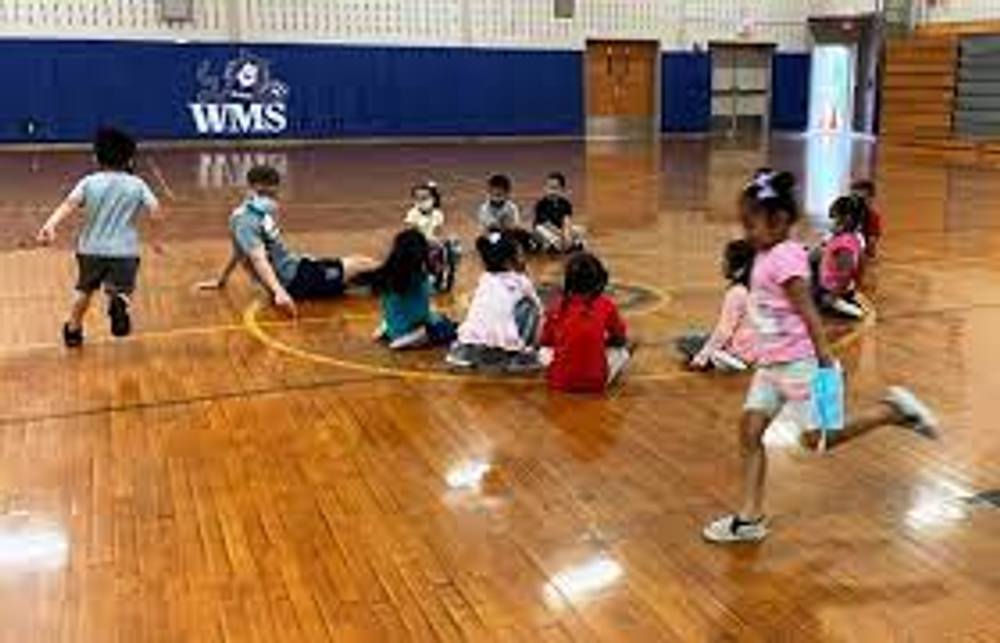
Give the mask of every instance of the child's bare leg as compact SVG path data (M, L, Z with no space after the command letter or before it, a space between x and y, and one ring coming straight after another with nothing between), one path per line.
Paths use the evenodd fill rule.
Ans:
M826 432L827 448L838 446L881 428L904 422L905 419L898 410L886 403L881 403L858 415L851 417L843 430ZM817 430L811 430L802 433L801 440L804 446L811 449L815 449L819 447L822 437L822 432Z
M93 292L89 292L75 291L69 317L67 324L70 330L78 330L82 328L83 320L91 304Z
M368 257L360 255L354 255L341 258L341 261L344 273L344 279L345 283L349 283L362 274L377 269L379 266L378 262Z
M756 411L746 411L741 419L740 434L740 441L743 475L743 486L741 507L738 516L745 520L756 520L763 515L764 488L767 471L767 456L763 441L763 437L773 418Z

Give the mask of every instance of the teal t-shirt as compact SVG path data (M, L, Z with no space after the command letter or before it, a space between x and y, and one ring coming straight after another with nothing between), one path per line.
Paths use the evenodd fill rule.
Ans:
M263 246L272 267L283 286L288 287L295 278L302 257L289 251L283 240L281 231L276 222L277 203L272 199L255 194L247 198L233 213L230 220L230 227L234 248L239 255L246 257L258 247Z
M140 255L139 235L136 225L136 220L140 214L158 206L158 200L142 178L123 172L102 171L86 176L76 185L68 197L81 204L85 211L85 220L77 242L77 252L82 255L131 258Z
M429 280L421 279L408 291L404 293L398 293L390 291L384 292L380 298L383 320L387 337L391 341L407 334L421 326L432 322L434 317L431 311L431 288Z

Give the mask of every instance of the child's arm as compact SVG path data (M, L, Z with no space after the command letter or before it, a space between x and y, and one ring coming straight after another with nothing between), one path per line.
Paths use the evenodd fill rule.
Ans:
M788 298L804 321L816 351L817 358L821 366L830 366L833 362L832 352L821 319L813 301L807 280L800 277L795 277L786 282L783 287Z
M703 368L707 366L713 353L719 350L728 343L735 333L747 310L747 294L733 287L725 295L719 319L710 337L702 349L691 361L692 366Z
M201 282L195 285L197 290L219 290L225 288L233 272L241 262L240 256L234 250L218 278L211 280Z
M150 223L150 244L155 253L162 254L164 251L163 241L164 235L164 228L165 218L162 207L155 200L147 206L147 216Z
M295 302L282 285L270 264L267 257L266 251L263 245L259 245L248 252L254 272L272 295L274 305L292 316L297 314Z
M63 221L76 212L83 206L83 200L73 192L54 211L39 231L36 238L39 243L43 245L50 245L56 240L56 231Z
M613 347L625 347L628 343L627 328L616 306L612 302L610 312L608 316L606 330L607 336L606 345Z

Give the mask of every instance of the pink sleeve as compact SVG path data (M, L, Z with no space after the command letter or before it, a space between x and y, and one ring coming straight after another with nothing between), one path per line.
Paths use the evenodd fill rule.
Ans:
M716 351L724 347L734 335L747 311L749 294L744 286L733 286L727 292L724 298L721 314L713 333L694 361L702 363L707 362L708 358Z
M776 283L782 286L796 278L809 279L810 275L809 257L806 248L797 242L786 242L774 250L770 259L770 266Z

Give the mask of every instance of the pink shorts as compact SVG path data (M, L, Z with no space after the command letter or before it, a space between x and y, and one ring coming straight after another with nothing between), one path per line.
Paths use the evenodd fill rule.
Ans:
M812 397L812 384L818 368L816 360L811 358L788 363L759 366L753 378L743 410L761 413L771 418L776 417L784 410L799 427L805 430L813 428Z

